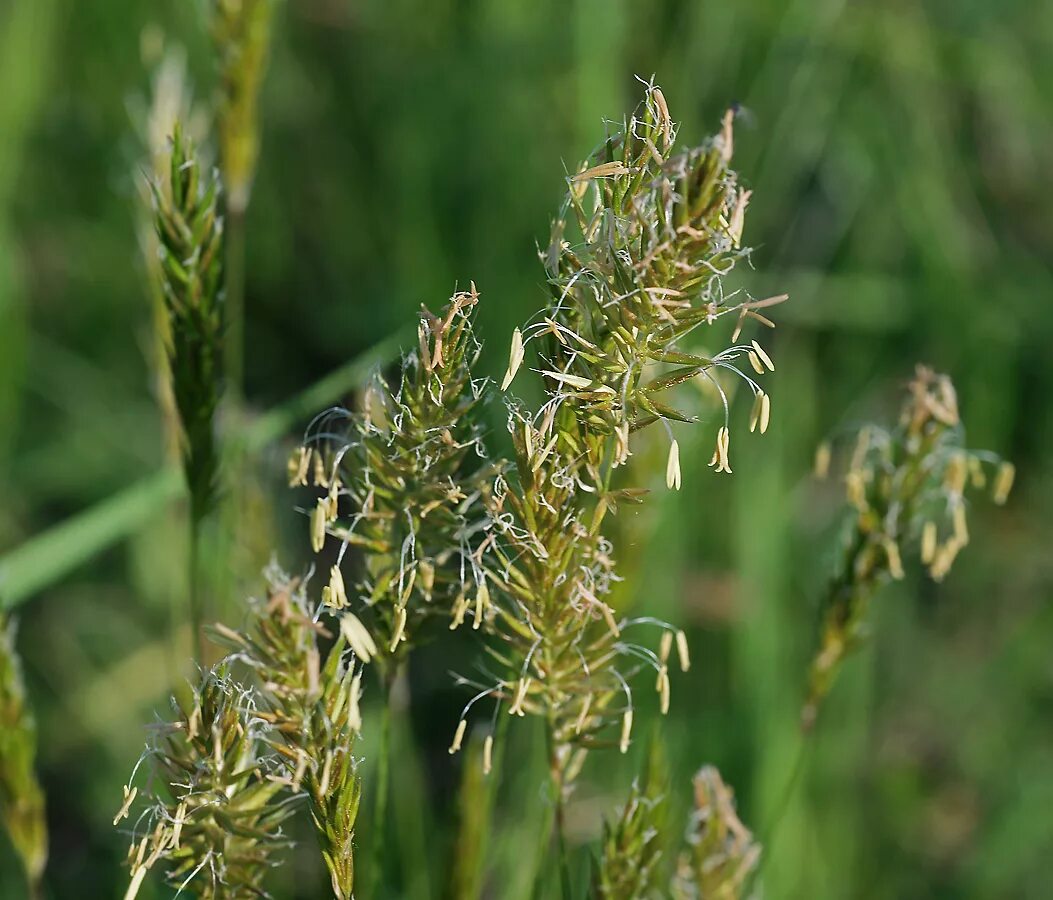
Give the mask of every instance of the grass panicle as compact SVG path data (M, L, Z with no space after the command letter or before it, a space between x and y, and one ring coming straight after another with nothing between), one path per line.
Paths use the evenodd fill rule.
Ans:
M361 728L361 669L352 666L343 637L330 644L331 633L320 620L322 612L308 603L304 581L287 576L273 564L267 573L269 589L265 599L249 601L247 623L241 631L217 624L211 631L215 642L231 651L224 661L201 677L188 704L177 704L178 720L163 727L144 758L152 772L151 780L165 784L165 795L149 797L150 803L136 821L130 855L132 878L127 897L134 897L148 871L163 859L169 883L207 897L261 897L267 871L276 864L273 853L290 844L281 827L302 800L306 803L336 900L351 900L354 884L354 835L362 787L353 745ZM131 813L139 789L128 786L116 823Z
M742 900L746 895L750 875L760 860L761 848L737 815L733 793L713 766L705 766L696 775L693 782L695 807L686 834L687 848L681 853L672 887L672 897L676 900Z
M0 818L22 865L32 897L38 896L48 856L48 836L45 818L44 795L34 770L37 742L36 725L28 704L20 661L15 647L16 625L7 614L0 613Z
M341 636L324 652L320 643L331 636L308 601L303 580L288 577L273 565L268 573L270 587L266 600L251 602L251 623L242 633L224 628L217 629L216 640L232 649L235 658L250 667L257 695L257 715L272 726L268 738L286 771L283 777L292 793L305 793L321 852L330 875L334 898L349 900L353 895L355 826L361 795L361 781L352 748L360 729L361 669L347 664L346 643Z
M736 814L733 794L714 767L705 766L694 776L694 805L685 837L686 846L676 861L671 880L664 861L668 843L668 777L661 753L661 742L654 741L643 777L633 783L628 800L615 820L605 825L601 853L594 870L592 895L600 900L654 900L671 897L680 900L737 900L746 896L748 881L760 859L760 848Z
M652 744L645 772L642 777L634 780L627 800L614 821L605 823L600 856L594 873L592 895L599 900L654 900L667 896L663 888L668 879L664 869L667 837L668 775L660 750L662 745L656 739Z
M131 879L125 900L134 899L147 873L159 862L165 862L167 883L180 890L189 890L205 900L261 897L265 874L275 864L274 853L289 843L280 828L292 809L288 802L274 802L285 786L270 750L272 728L257 713L255 697L232 677L227 666L222 665L202 674L187 702L175 703L177 717L174 723L161 726L145 758L153 772L150 783L161 782L163 792L145 794L149 804L135 820L129 855ZM114 824L132 811L138 789L126 786L124 803Z
M510 402L509 426L515 450L514 466L496 479L488 498L494 538L493 611L485 616L500 642L491 652L505 674L494 684L476 683L479 699L489 696L514 715L538 714L546 721L553 747L552 773L561 793L573 782L589 747L629 747L635 713L630 678L643 668L652 668L663 712L668 710L670 686L668 664L674 631L662 623L617 618L606 599L616 578L612 546L604 532L605 516L623 504L639 502L645 491L615 483L615 472L630 456L630 434L663 420L671 443L666 475L669 487L680 487L679 446L668 423L693 422L697 418L667 402L666 393L695 379L715 386L724 411L712 464L729 473L728 397L719 379L726 372L743 379L761 403L764 432L771 407L756 380L738 367L747 357L758 372L775 368L760 344L734 345L713 357L690 352L685 343L694 330L737 314L736 334L749 317L771 324L758 310L786 298L725 304L722 279L747 251L740 246L747 198L731 168L732 117L726 116L722 131L699 148L672 155L676 131L660 88L649 85L639 110L568 181L568 192L548 250L542 254L551 289L551 302L528 326L514 331L504 388L508 389L525 360L527 346L537 339L547 399L536 414ZM636 643L635 630L650 623L666 630L657 652ZM676 635L682 669L688 666L686 640Z
M843 663L866 636L866 614L873 597L885 583L905 578L904 558L916 553L932 578L939 582L947 575L960 551L969 543L966 493L989 488L996 503L1004 503L1012 486L1014 467L990 452L967 450L955 390L949 378L920 365L909 385L898 424L890 430L870 423L859 430L844 481L851 516L840 568L830 584L824 600L819 648L810 667L807 699L801 716L804 726L810 728ZM829 465L830 450L823 445L817 455L817 472L824 475Z
M344 611L345 629L360 660L368 663L374 656L388 679L413 643L460 624L486 589L483 559L487 518L481 498L490 470L479 426L472 414L485 389L486 381L473 379L472 370L480 349L471 325L478 294L473 290L456 294L438 316L424 310L418 325L419 349L405 358L398 381L391 386L378 374L367 388L365 407L359 414L334 408L316 419L290 465L290 481L295 485L313 484L325 491L310 515L314 551L322 550L327 533L339 541L341 548L323 593L326 604L336 612ZM364 575L349 596L342 570L349 547L364 554Z
M162 265L162 255L155 224L155 209L152 182L163 185L169 176L173 133L177 123L183 123L190 134L196 136L203 131L201 111L195 108L187 68L185 51L177 45L164 47L162 37L158 34L156 47L151 46L143 62L150 64L157 57L151 83L149 102L137 110L136 122L144 153L139 163L140 170L149 173L149 179L136 178L139 195L138 237L152 308L154 346L151 353L154 381L154 390L161 416L166 451L172 460L181 458L181 426L173 392L171 371L168 354L171 343L171 328L165 294L166 277Z
M216 418L223 387L222 359L224 322L223 247L223 220L220 214L220 185L215 174L203 173L192 143L177 122L171 141L171 151L167 179L153 182L155 228L158 239L163 296L168 320L167 334L171 386L182 430L182 458L190 505L189 561L190 613L195 658L202 660L201 630L204 619L200 549L202 523L218 502L220 457L216 431Z
M172 137L168 177L153 184L156 232L159 239L164 298L169 320L169 356L175 400L183 432L183 465L190 496L192 521L200 523L217 503L219 455L214 422L222 393L223 283L223 221L219 211L220 187L216 175L202 172L194 146L177 123Z

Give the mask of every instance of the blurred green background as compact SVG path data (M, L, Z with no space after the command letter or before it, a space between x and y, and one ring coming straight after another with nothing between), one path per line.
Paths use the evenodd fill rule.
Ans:
M709 473L710 428L686 436L683 492L657 492L631 547L635 607L689 626L696 667L673 681L673 714L663 723L680 809L688 805L690 773L712 761L736 789L743 817L769 845L763 880L767 898L1047 897L1053 880L1053 415L1053 202L1053 3L863 0L648 0L285 0L263 98L263 153L248 222L246 397L251 416L295 394L475 279L481 292L486 371L503 371L509 334L545 297L537 255L569 170L640 97L633 75L657 76L687 142L714 131L727 104L742 103L735 163L754 192L745 233L757 269L736 281L756 294L790 292L774 337L773 426L765 440L738 442L733 479ZM147 100L158 33L186 47L196 97L209 102L216 82L198 4L179 0L4 0L0 11L0 556L157 470L164 461L160 421L150 389L151 313L136 237L137 112ZM58 579L48 574L50 554L68 551L69 534L34 561L43 587L19 605L20 643L37 718L52 845L48 892L55 897L112 897L124 891L124 837L111 826L121 787L180 668L169 637L183 615L183 526L178 505L158 501L135 532ZM920 360L954 376L971 446L993 449L1018 463L1017 491L1004 509L979 500L971 513L973 542L942 586L915 575L879 597L871 645L849 663L822 719L801 780L780 817L798 747L797 716L822 587L838 550L838 489L809 478L814 445L837 428L894 413L902 385ZM389 897L441 898L448 848L458 764L444 753L462 696L449 682L450 661L423 655L412 683L413 720L421 748L395 773L395 852ZM229 548L237 588L260 589L255 573L273 550L292 569L306 564L309 551L281 474L296 429L238 469L254 526ZM527 896L518 864L542 816L541 769L524 765L502 787L490 852L492 897ZM586 841L626 790L646 741L629 758L591 764L569 813L574 836ZM278 897L318 897L326 892L312 854L298 854L278 882ZM21 897L15 862L5 842L0 849L0 896ZM506 752L536 761L539 737L522 728ZM657 487L662 461L639 471ZM368 720L362 750L370 774Z

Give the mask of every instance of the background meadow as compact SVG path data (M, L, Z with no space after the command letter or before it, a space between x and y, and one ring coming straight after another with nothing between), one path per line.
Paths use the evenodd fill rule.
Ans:
M1053 6L1036 2L730 2L595 0L286 0L280 7L262 105L263 151L247 223L245 413L225 425L231 435L256 434L231 477L240 485L233 540L212 542L226 575L219 615L238 616L232 597L263 590L259 571L274 553L294 571L310 562L306 530L284 478L285 457L317 405L309 399L277 427L265 414L352 360L392 360L384 340L473 280L480 289L485 371L501 378L511 330L542 302L544 275L536 257L569 172L641 95L634 75L657 77L687 143L714 132L728 103L741 103L735 165L754 190L745 235L756 270L735 277L757 296L788 292L774 336L773 422L764 442L742 440L731 479L710 473L708 429L682 437L683 491L664 491L661 446L648 461L656 497L625 529L632 542L625 605L687 627L695 667L674 679L672 713L660 723L682 811L695 768L713 762L736 791L742 816L765 844L766 898L1044 897L1053 873L1053 562L1052 272ZM174 682L186 675L184 523L177 478L163 475L165 438L151 389L151 306L139 252L136 190L143 152L139 129L163 47L182 44L196 97L209 100L216 82L197 4L181 2L5 0L0 12L0 604L17 606L20 649L39 726L39 759L51 829L50 897L112 897L125 889L125 837L111 826L125 778ZM974 541L941 586L913 571L874 604L872 642L848 663L821 720L794 792L785 792L799 754L798 716L822 589L838 550L841 491L810 476L817 443L864 420L894 416L902 387L920 360L954 377L971 446L992 448L1018 464L1017 489L1005 508L978 499L970 513ZM413 731L393 735L406 760L395 774L388 897L439 898L450 862L461 765L445 751L464 696L445 672L457 665L423 651L414 661L407 698ZM503 782L487 855L493 897L530 897L521 859L544 817L542 734L516 729L505 755L522 761ZM572 842L592 840L625 793L647 744L639 739L630 755L591 763L567 813ZM319 897L324 877L307 853L279 876L278 898ZM0 843L0 896L22 896L16 861ZM360 750L370 791L370 719ZM503 411L489 409L495 442L503 440ZM140 897L168 896L155 880Z

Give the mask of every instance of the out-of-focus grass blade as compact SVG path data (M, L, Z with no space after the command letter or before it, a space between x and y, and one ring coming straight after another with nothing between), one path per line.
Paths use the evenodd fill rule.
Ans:
M811 355L803 354L780 362L781 390L796 399L792 422L776 422L769 437L778 455L768 451L764 468L744 462L741 469L751 468L750 477L734 480L734 501L738 509L735 552L746 612L733 635L733 661L737 675L735 701L744 710L754 749L752 803L742 813L753 823L764 847L760 873L766 896L787 897L799 889L807 896L822 896L817 889L823 875L818 860L808 856L808 837L813 827L811 811L800 787L795 769L800 765L801 741L796 712L801 674L794 661L793 642L812 625L809 617L794 607L792 591L792 560L785 487L792 472L799 469L804 452L801 445L816 414L808 398L814 397L814 373L807 364ZM755 511L762 509L767 527L757 528ZM754 446L743 451L756 453Z
M458 796L458 830L453 852L449 894L453 900L474 900L481 895L489 812L487 784L482 765L483 753L483 737L475 732L470 739L464 759Z
M0 558L0 608L14 607L55 582L144 523L181 493L182 483L176 468L157 473L42 533ZM400 332L384 340L313 385L281 406L266 413L249 426L244 433L244 448L250 451L258 450L285 433L295 422L333 402L364 379L374 367L393 359L405 334Z
M44 95L47 68L51 58L47 51L55 18L55 0L40 0L34 3L8 4L0 12L0 82L5 86L0 99L0 247L0 465L5 458L18 414L23 377L26 329L24 309L20 295L15 236L9 231L7 207L17 184L23 149Z
M13 608L119 540L124 536L147 521L169 502L181 494L182 483L179 471L172 468L148 477L130 487L36 536L0 559L0 608Z
M391 795L395 842L394 853L387 857L397 859L402 878L401 895L408 900L433 900L435 894L431 880L436 868L437 856L434 835L439 832L427 789L427 775L419 743L415 741L408 717L393 710L392 721L392 759L397 767L397 782Z

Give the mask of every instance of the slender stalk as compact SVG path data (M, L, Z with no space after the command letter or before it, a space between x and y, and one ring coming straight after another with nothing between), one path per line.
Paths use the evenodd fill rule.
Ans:
M753 897L753 887L759 883L768 861L773 855L773 851L782 823L786 820L793 798L804 778L811 750L814 745L814 729L800 729L797 747L792 768L772 810L769 821L758 843L764 848L757 864L748 875L742 890L742 897Z
M791 771L773 809L770 820L760 840L761 845L769 851L773 847L780 825L784 821L794 795L803 779L807 766L808 756L814 742L813 731L802 731L799 740ZM757 875L763 869L766 852L757 870Z
M485 861L487 846L493 839L493 815L496 805L498 789L504 772L504 759L507 733L511 716L505 715L498 717L494 733L494 745L492 765L490 773L487 779L484 800L486 805L485 812L485 820L488 826L483 836L483 845L480 849L479 855L480 861ZM481 865L480 883L485 884L486 871L485 865Z
M372 846L372 869L371 873L372 889L369 896L376 897L382 896L383 890L385 851L385 836L390 776L389 759L391 747L391 693L395 678L384 676L382 686L383 700L381 711L380 733L378 748Z
M555 837L557 843L562 900L571 900L572 894L570 880L569 859L565 835L564 782L561 765L556 749L553 723L549 722L546 728L550 774L553 797L553 817Z
M447 887L442 896L447 900L479 900L485 894L489 865L492 861L491 847L498 827L494 820L494 810L501 781L505 748L505 737L511 715L499 715L499 708L495 708L494 719L487 734L480 741L478 732L468 735L467 756L461 769L457 803L458 810L457 831L447 875ZM522 865L522 857L517 854L514 864L516 874L528 869ZM502 879L506 895L514 895ZM487 768L487 742L490 742L489 763Z
M224 339L224 373L228 412L236 422L244 408L245 299L246 207L229 199L225 209L224 305L225 326ZM227 488L222 515L227 526L216 536L222 543L221 558L228 558L234 544L233 535L244 534L247 526L244 500L246 487L242 479L233 479ZM231 566L224 566L213 572L213 602L221 608L231 599L236 576ZM243 471L245 447L232 446L225 450L230 471Z
M545 883L543 876L546 860L550 857L553 831L555 827L555 811L554 806L551 814L546 816L540 835L537 851L537 857L533 865L533 872L534 888L530 895L533 900L539 900L544 896L543 887Z
M217 122L220 161L225 189L226 245L225 261L226 267L225 299L227 328L225 346L225 369L229 386L236 403L241 399L243 384L245 306L244 297L245 261L245 216L251 197L260 152L259 99L268 61L275 3L271 0L214 0L210 3L214 46L221 84Z
M201 667L207 666L203 654L204 600L202 590L203 575L201 559L201 519L191 514L189 526L188 570L189 615L191 630L191 641L193 657Z

